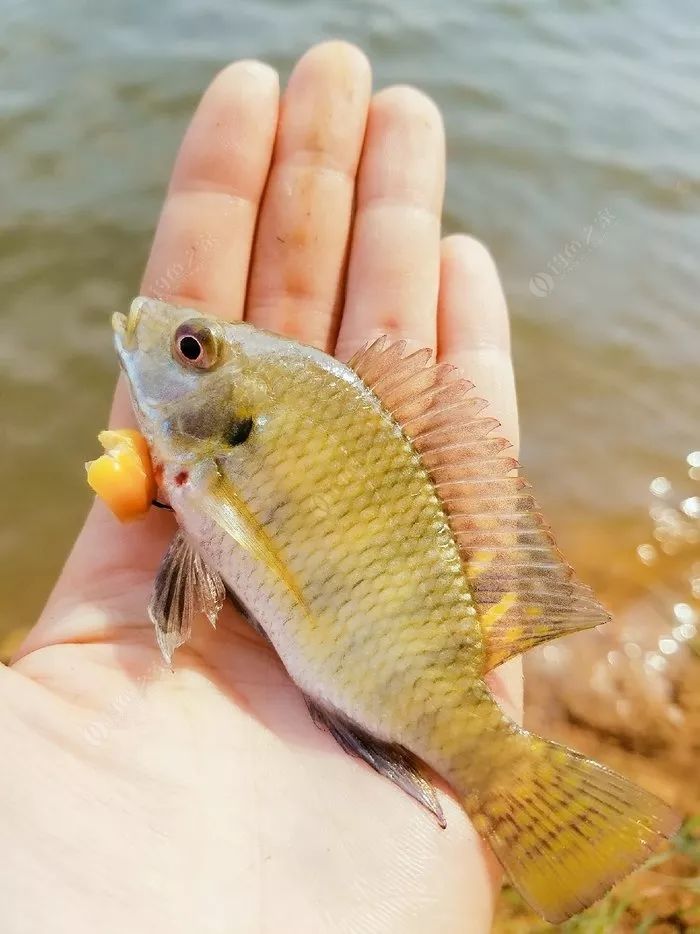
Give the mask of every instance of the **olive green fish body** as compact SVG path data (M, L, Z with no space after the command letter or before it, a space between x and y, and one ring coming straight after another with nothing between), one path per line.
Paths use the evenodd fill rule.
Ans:
M450 782L478 831L485 836L525 898L549 920L559 921L591 903L656 848L678 826L677 818L663 802L598 764L519 728L507 718L486 687L485 674L504 660L546 640L606 621L606 613L564 562L503 440L492 434L498 423L480 414L485 405L449 367L432 365L427 353L407 355L403 344L374 343L345 366L322 353L242 324L222 324L157 302L136 300L128 317L115 315L116 344L139 419L181 528L163 561L149 610L165 658L187 639L197 608L214 623L226 585L271 641L289 673L307 697L312 715L345 749L358 755L443 819L439 802L420 768L426 762Z
M457 547L435 490L410 443L358 379L348 372L345 379L309 360L281 364L263 355L248 360L245 379L257 389L248 393L239 385L237 395L256 399L258 428L247 444L234 447L219 463L229 485L236 490L273 546L289 574L282 582L274 571L236 550L222 563L219 556L227 549L214 524L206 531L200 524L196 489L190 497L185 487L172 486L169 495L184 528L197 538L204 556L216 563L225 580L262 625L295 681L314 699L342 712L379 737L417 747L430 762L431 743L439 743L440 722L450 697L461 708L470 708L474 732L481 731L478 704L494 705L483 686L483 640Z

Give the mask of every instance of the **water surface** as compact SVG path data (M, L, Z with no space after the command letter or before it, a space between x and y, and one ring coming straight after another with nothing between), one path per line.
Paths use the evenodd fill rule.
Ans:
M488 243L500 265L511 304L526 465L563 542L600 586L610 587L610 556L633 549L644 514L650 477L677 471L686 453L699 446L698 258L700 247L700 12L695 2L509 2L452 0L431 6L418 0L357 0L353 3L207 0L203 3L52 0L5 3L0 32L0 279L2 293L0 367L3 515L0 531L0 632L32 622L90 503L81 463L96 452L95 432L104 425L115 369L108 318L135 294L178 140L203 88L218 68L236 57L260 56L287 74L294 60L312 41L339 35L357 41L372 57L377 85L408 81L427 89L445 112L450 167L445 228L468 230Z

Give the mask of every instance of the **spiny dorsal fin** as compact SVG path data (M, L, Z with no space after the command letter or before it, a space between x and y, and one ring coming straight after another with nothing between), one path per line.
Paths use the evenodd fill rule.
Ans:
M610 618L588 586L577 580L556 546L524 479L516 475L518 462L506 453L511 444L498 434L499 422L481 414L488 402L471 394L474 384L462 378L453 366L431 363L431 352L425 349L407 355L405 342L390 343L384 337L357 352L349 364L399 425L417 451L434 484L461 553L486 642L486 671L542 642L605 622Z

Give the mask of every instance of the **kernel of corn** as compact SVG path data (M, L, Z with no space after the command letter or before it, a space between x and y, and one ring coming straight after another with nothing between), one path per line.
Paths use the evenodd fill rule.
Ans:
M93 461L86 463L87 479L89 485L121 522L143 517L147 513L156 494L156 486L147 442L139 432L131 429L101 431L98 438L106 453Z

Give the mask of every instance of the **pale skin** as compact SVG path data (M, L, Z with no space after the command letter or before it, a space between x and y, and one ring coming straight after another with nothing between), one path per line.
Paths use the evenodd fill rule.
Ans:
M223 934L254 932L488 932L501 874L448 789L439 785L448 828L441 831L432 817L392 784L343 752L312 724L301 697L269 647L228 606L215 632L202 622L189 645L176 653L173 672L163 665L145 611L154 574L174 529L172 516L153 510L143 522L121 526L98 504L94 505L42 616L9 667L0 667L0 797L4 809L0 829L0 917L4 934L123 932ZM335 41L314 47L299 60L280 99L277 73L259 62L237 62L220 72L204 95L180 148L140 291L289 335L346 359L368 339L382 333L435 349L437 358L459 365L491 404L507 438L517 444L517 418L505 299L492 258L479 242L465 235L441 238L440 223L445 171L444 133L439 110L423 93L406 86L372 92L369 63L357 48ZM491 687L510 715L518 718L522 702L519 664L499 668ZM110 420L114 427L132 423L129 403L120 385Z

